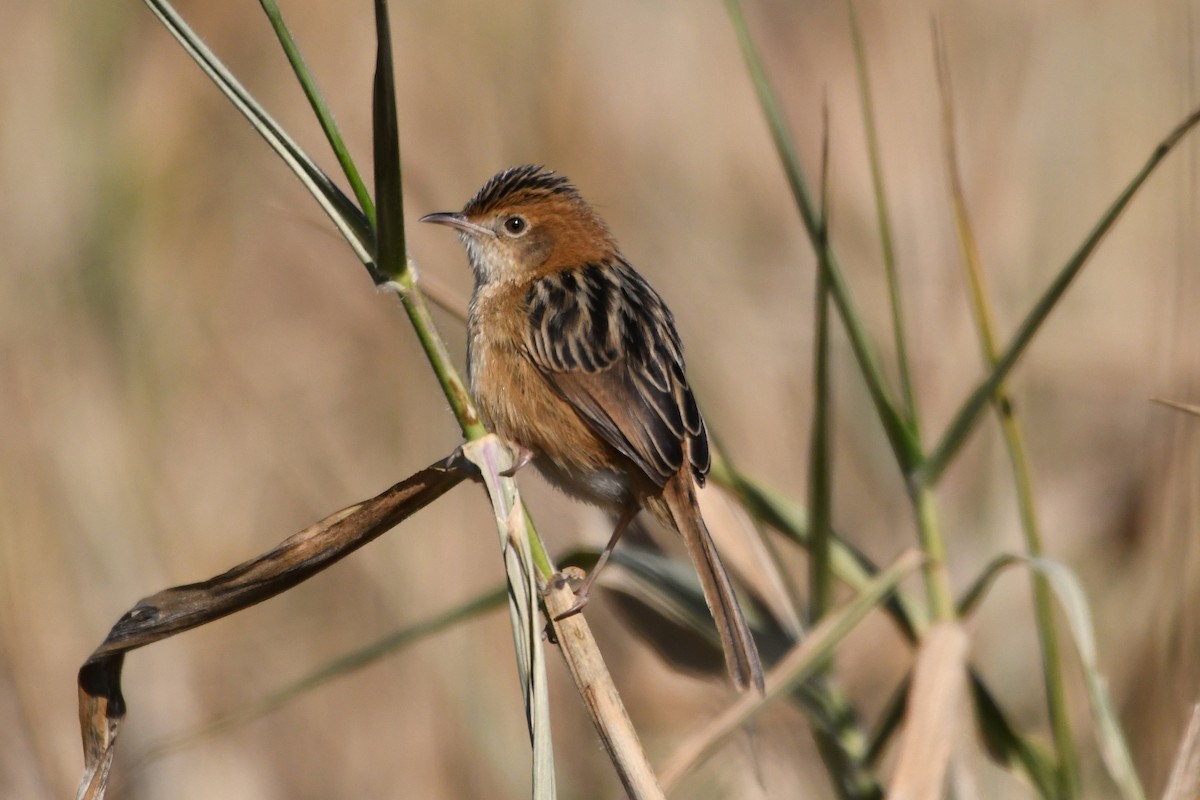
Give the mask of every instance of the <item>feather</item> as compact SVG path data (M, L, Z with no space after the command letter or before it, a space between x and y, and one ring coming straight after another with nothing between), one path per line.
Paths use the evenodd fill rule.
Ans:
M706 430L686 378L681 344L671 315L658 293L620 256L554 272L536 279L526 294L525 353L558 394L571 404L607 443L631 459L659 488L688 462L697 480L702 482L710 464Z

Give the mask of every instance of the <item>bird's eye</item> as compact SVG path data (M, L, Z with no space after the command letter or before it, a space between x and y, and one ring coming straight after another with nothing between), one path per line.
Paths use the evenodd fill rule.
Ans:
M525 218L517 215L513 215L505 219L503 225L505 231L510 235L515 236L519 236L527 230L528 224Z

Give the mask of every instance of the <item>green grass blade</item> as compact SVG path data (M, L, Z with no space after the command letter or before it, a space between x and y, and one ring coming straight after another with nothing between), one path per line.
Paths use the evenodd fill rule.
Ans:
M718 457L714 459L709 478L732 493L751 515L765 524L776 529L806 549L811 549L811 538L808 517L803 508L778 492L739 471L726 459ZM861 591L867 586L878 572L878 568L862 553L835 532L830 540L830 569L837 578L854 590ZM915 640L928 624L928 615L922 605L907 592L898 590L888 598L885 607L906 637Z
M326 213L374 278L378 277L374 271L374 237L371 226L366 217L354 204L303 151L253 98L166 0L145 0L146 4L184 49L292 170Z
M854 0L847 0L852 43L867 145L867 151L879 230L879 236L891 310L893 332L902 397L905 403L909 425L919 439L919 423L906 340L903 307L900 294L891 219L880 155L879 141L865 48Z
M1004 554L990 561L957 603L958 615L962 617L967 617L973 614L999 576L1007 569L1022 563L1021 557Z
M990 756L1005 767L1020 769L1037 789L1039 795L1044 798L1056 798L1058 789L1057 768L1053 760L1041 746L1017 733L1001 708L978 675L972 671L970 678L971 696L981 736Z
M372 226L376 223L375 207L369 191L362 178L351 156L333 116L318 86L283 19L275 0L259 0L272 25L297 78L354 193L360 207Z
M373 136L374 170L378 223L378 248L379 270L399 295L424 351L465 437L470 440L478 439L486 433L465 386L453 366L453 361L435 324L424 297L417 285L415 271L409 266L406 248L403 212L402 178L392 52L386 0L376 0L377 57L373 88Z
M292 683L273 692L251 707L255 715L274 709L317 686L368 666L399 649L415 643L428 636L494 610L504 603L508 591L503 587L498 587L465 603L422 622L396 631L368 645L345 654Z
M1067 620L1079 655L1088 696L1096 726L1096 734L1102 758L1107 769L1125 800L1143 800L1145 794L1135 769L1102 674L1099 667L1093 626L1087 602L1079 581L1067 567L1051 559L1006 555L993 560L964 599L963 606L974 606L1001 573L1011 566L1024 565L1044 577L1056 596ZM1055 775L1054 790L1048 796L1059 797L1062 790L1056 770L1052 770ZM1014 735L1008 732L1004 738Z
M809 535L810 621L817 622L833 604L833 576L830 561L830 540L832 536L832 451L831 447L832 405L830 394L829 293L826 269L817 271L814 320L814 380L809 463L809 507L811 511ZM823 137L821 181L821 229L819 257L823 257L826 252L828 229L828 144L829 140L828 117L826 112Z
M1054 797L1056 782L1056 768L1052 759L1037 745L1018 734L980 677L972 671L971 691L982 734L989 751L1000 764L1018 766L1040 790L1043 797ZM709 477L736 497L753 517L788 536L805 548L810 547L808 520L803 508L777 492L735 469L726 459L716 459ZM831 542L831 567L837 578L856 591L862 592L878 573L878 568L863 554L835 534ZM884 607L907 640L916 641L929 624L926 609L908 592L898 587L888 597ZM889 732L879 731L869 749L882 750L886 745ZM985 587L976 586L960 605L964 615L970 611L972 593L981 593ZM1021 557L1009 556L1014 564Z
M751 38L739 0L726 0L726 7L791 190L795 203L813 248L825 251L821 262L856 358L888 440L903 470L907 473L920 464L921 456L915 437L895 406L862 321L834 253L827 243L821 244L819 212L813 203L779 103L767 77L761 58Z
M878 763L892 737L899 728L907 709L907 703L912 674L910 670L891 695L880 716L868 747L867 760L870 765Z
M1036 334L1107 233L1113 226L1153 171L1187 133L1200 122L1200 108L1181 121L1156 147L1141 169L1108 208L1077 250L1060 269L1055 278L1024 319L1009 344L999 356L994 367L969 395L955 414L940 441L914 475L914 481L926 485L935 484L974 428L997 389L1014 367Z

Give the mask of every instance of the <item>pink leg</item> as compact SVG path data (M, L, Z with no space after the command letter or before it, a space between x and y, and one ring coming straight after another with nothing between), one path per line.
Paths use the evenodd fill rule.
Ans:
M555 617L556 621L571 616L580 612L588 602L588 593L594 581L609 558L624 531L640 511L640 507L635 505L622 512L608 543L600 555L596 564L575 593L576 601L568 610Z

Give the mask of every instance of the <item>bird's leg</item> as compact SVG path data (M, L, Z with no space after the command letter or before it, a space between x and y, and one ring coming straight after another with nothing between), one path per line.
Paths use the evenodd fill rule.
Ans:
M593 583L610 556L625 530L636 516L640 509L639 505L634 505L621 512L613 532L608 543L600 555L595 565L575 593L576 601L570 608L555 617L555 622L580 612L588 602L588 593Z
M499 472L502 477L513 477L520 470L531 463L534 457L533 451L521 444L514 442L509 442L509 445L513 452L515 459L513 465L506 469Z

